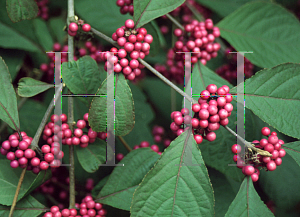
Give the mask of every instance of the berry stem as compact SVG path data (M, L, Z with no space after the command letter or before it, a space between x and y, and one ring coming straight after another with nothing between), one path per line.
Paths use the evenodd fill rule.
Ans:
M255 147L254 146L253 144L245 140L235 132L227 126L225 126L223 127L227 130L233 135L238 138L243 142L246 147L254 151L263 156L272 157L272 153L271 155L268 151L264 151Z
M169 14L166 14L166 15L168 18L169 19L179 28L182 30L184 30L184 27L173 17Z
M120 47L114 40L102 33L93 28L91 28L91 32L95 33L94 34L107 41L114 45L115 47L120 48Z
M69 199L69 209L74 208L75 208L75 173L74 152L74 146L70 144L69 149L69 164L70 162L69 176L70 180L69 185L70 190ZM68 101L68 123L70 127L70 129L73 133L74 123L74 109L73 98L69 96ZM68 34L68 50L69 52L68 56L68 60L69 62L74 60L74 38ZM75 15L74 8L74 0L68 0L68 25L73 18L74 20ZM70 90L68 90L68 94L71 94Z
M19 192L21 188L21 185L24 179L27 168L27 165L25 168L24 167L20 176L16 191L15 195L14 196L13 202L10 210L9 217L13 217L13 213L17 202L17 197L18 199Z
M153 73L158 77L164 82L176 91L181 95L184 97L186 97L189 101L193 103L193 104L198 103L196 100L192 99L193 98L189 96L174 84L166 78L159 72L156 70L150 65L146 62L140 58L138 58L139 62L141 63Z
M52 112L53 107L54 109L54 101L55 99L53 98L48 107L41 122L31 143L32 150L38 149L37 150L40 155L42 154L42 153L38 145L38 142L46 124L46 123L49 118L49 117ZM63 85L61 89L60 87L55 94L56 97L59 98L62 90L63 89Z
M119 138L121 142L128 151L130 152L133 150L131 148L127 143L122 136L118 136L118 138Z

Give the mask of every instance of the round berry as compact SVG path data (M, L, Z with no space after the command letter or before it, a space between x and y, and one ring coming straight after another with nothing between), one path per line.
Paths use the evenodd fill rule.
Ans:
M203 90L200 95L201 95L201 98L204 99L209 99L210 95L210 92L206 90Z
M202 120L207 120L209 116L209 111L206 109L201 109L199 112L199 118Z
M278 142L278 137L274 135L270 135L268 139L268 142L274 145Z
M269 136L270 132L270 129L267 127L263 127L261 131L261 133L265 136Z
M268 162L266 166L269 171L274 171L276 168L276 163L272 160L269 162Z
M129 19L125 21L125 27L129 29L135 28L134 27L134 21L130 19Z
M255 171L254 167L252 166L245 166L244 168L244 172L243 173L248 176L251 176Z
M204 138L200 135L196 135L198 134L194 135L194 138L197 144L198 144L202 143L203 139Z
M215 84L211 84L207 86L206 89L207 90L212 94L215 94L216 93L218 88L217 87Z
M210 132L206 135L206 139L209 141L214 141L216 138L216 134L214 132Z
M284 149L280 149L279 152L279 157L281 158L285 156L286 155L286 151Z
M76 32L78 29L78 25L75 23L73 22L69 24L69 30L73 32Z
M251 176L251 178L253 182L257 182L259 178L259 175L257 173L253 173Z
M235 144L231 147L232 153L236 154L241 152L241 146L239 144Z

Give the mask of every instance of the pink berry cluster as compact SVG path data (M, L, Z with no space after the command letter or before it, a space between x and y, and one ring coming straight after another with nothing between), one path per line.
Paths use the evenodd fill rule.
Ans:
M106 69L114 67L114 71L114 72L118 73L122 71L125 76L128 80L134 80L137 75L138 77L141 73L141 69L145 67L139 63L138 58L144 59L146 55L148 55L150 51L150 45L153 41L153 37L149 34L147 34L147 29L143 28L134 29L134 21L130 19L125 21L125 25L117 29L115 33L112 34L112 39L117 42L119 46L124 48L118 49L114 47L110 51L115 53L113 57L114 66L113 66L107 61L108 57L108 53L102 53L102 59L106 60L104 68ZM126 56L129 55L130 59Z
M134 8L133 4L133 0L117 0L116 3L118 7L119 5L120 9L120 13L122 14L126 14L128 13L133 16Z
M91 196L86 196L82 201L80 204L76 204L76 209L64 209L60 211L59 207L57 206L53 206L50 208L50 212L45 213L42 217L58 217L56 216L65 217L73 217L71 216L78 217L104 217L107 213L106 209L104 209L102 204L100 203L96 203ZM79 211L76 210L79 209Z
M228 81L231 82L237 79L237 53L229 53L235 51L232 47L229 48L227 48L225 52L225 56L227 60L228 63L225 64L216 69L216 73ZM253 65L248 59L244 57L244 74L247 79L253 75Z
M174 35L179 39L175 43L174 47L175 57L175 62L180 61L184 62L184 58L185 54L181 53L175 53L178 52L198 52L196 53L192 53L191 62L194 65L199 59L204 66L211 58L216 58L217 53L220 48L220 43L214 43L215 39L220 36L220 31L218 27L214 27L213 21L210 19L206 19L205 22L198 22L197 20L193 20L191 23L184 25L184 31L180 29L174 29Z
M83 30L81 31L88 32L91 30L91 26L88 24L83 24L83 22L81 19L79 23L78 21L78 24L74 22L71 22L68 27L68 34L71 36L76 36L77 34L78 29L80 32L80 28Z
M77 128L74 128L74 132L71 131L68 124L66 123L67 121L67 117L64 113L61 116L62 125L61 126L54 124L59 120L57 115L52 115L51 118L51 122L50 122L46 125L44 130L43 133L43 139L49 144L53 144L53 142L58 142L60 138L61 140L62 138L62 144L65 145L79 145L83 148L87 147L89 143L94 143L97 137L104 140L106 139L106 132L100 132L98 133L94 131L89 127L88 120L88 113L86 113L83 118L82 120L78 120L76 124ZM83 130L85 128L89 129L88 130L88 134L84 134Z
M273 157L263 156L258 153L249 152L248 150L245 150L245 161L243 161L242 157L238 155L241 151L241 146L238 144L234 144L231 149L234 154L233 160L237 163L238 168L242 169L243 174L248 175L246 176L251 176L253 182L256 182L259 178L259 173L258 167L265 168L270 171L275 171L276 167L282 164L282 159L286 154L285 150L281 147L284 143L284 141L278 139L276 132L270 132L270 129L267 127L263 127L261 131L262 135L266 136L269 138L264 138L259 141L257 139L251 143L258 144L254 147L261 149L270 153ZM255 166L248 165L244 167L245 162L247 164L252 164Z
M48 6L49 0L36 0L38 6L39 12L38 11L38 16L45 20L48 20L49 16L49 10Z
M102 61L101 57L99 52L103 50L103 47L94 45L91 41L86 41L85 43L85 47L79 48L75 50L74 57L74 61L75 61L79 60L77 59L83 56L88 55L92 58L99 63L100 62ZM54 53L47 53L47 55L50 61L50 63L42 63L40 66L40 70L46 74L46 80L49 81L53 81L54 77L55 55ZM53 44L53 51L58 52L63 52L61 55L61 62L68 62L68 45L61 46L61 44L57 42Z
M192 105L192 110L194 113L193 119L189 114L189 110L185 108L182 109L181 112L175 111L171 113L171 117L173 121L170 126L171 130L178 136L186 130L191 126L195 141L198 144L202 143L203 139L210 141L214 141L216 137L215 131L219 129L220 125L225 126L229 123L228 117L230 116L233 109L231 102L232 100L232 96L229 92L229 87L225 85L219 88L214 84L210 84L201 93L201 97L198 99L198 103ZM184 130L183 128L185 124L186 128Z
M54 146L51 148L47 144L47 148L43 146L41 150L46 155L38 157L35 151L29 148L32 142L32 138L27 136L26 132L21 132L22 140L20 141L19 134L16 132L9 136L8 140L5 140L2 144L0 151L2 155L6 155L6 158L11 161L9 165L13 168L19 167L23 168L27 167L27 170L32 170L36 174L40 172L40 170L46 170L50 167L56 167L60 165L60 161L57 159L61 159L63 156L65 154ZM56 159L53 158L56 157Z
M155 125L152 130L152 133L154 137L154 141L157 143L159 143L163 142L164 146L164 147L168 147L170 145L171 141L169 138L164 138L165 136L165 129L161 126Z

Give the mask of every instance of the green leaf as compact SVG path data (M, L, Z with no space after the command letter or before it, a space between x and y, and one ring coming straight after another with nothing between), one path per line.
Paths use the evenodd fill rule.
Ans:
M238 0L240 1L232 0L225 0L227 1L221 0L196 0L197 2L206 7L210 9L218 14L222 17L225 17L233 12L246 3L253 1L255 0Z
M199 62L196 63L194 67L192 73L192 81L191 87L192 85L192 91L193 96L197 95L198 96L194 99L198 99L200 96L201 91L205 90L208 85L210 84L214 84L220 87L224 85L226 85L231 88L233 87L228 81L224 79L220 76L201 63Z
M234 200L230 206L225 216L226 217L236 216L243 217L261 216L270 217L274 216L272 213L265 204L261 200L255 189L253 185L252 179L250 177L246 177L241 185L240 189Z
M79 60L70 62L66 62L62 64L62 77L66 85L70 90L73 94L94 95L97 91L101 83L100 72L97 65L96 61L89 56L83 56ZM90 105L93 97L79 97L86 105L88 108Z
M131 217L142 216L214 216L214 199L213 190L208 175L207 169L202 158L201 153L196 144L191 132L188 130L175 139L165 151L155 165L144 178L139 186L134 193L131 209ZM187 157L191 157L190 161L195 165L187 165ZM188 156L185 150L190 152L191 156Z
M46 82L39 81L29 77L24 77L19 80L18 87L18 95L22 97L31 97L43 92L49 89L54 87L53 85L45 83Z
M0 21L0 32L2 33L1 35L0 46L3 48L22 49L28 51L37 52L41 52L41 51L40 47L28 38L27 39L26 35L20 34L15 29L10 26L5 25L4 23Z
M109 36L110 36L115 32L117 28L119 28L124 25L125 21L133 18L128 14L124 15L120 13L120 7L116 6L116 1L90 0L84 0L86 1L79 0L75 0L75 10L85 22L90 24L94 28Z
M296 141L298 142L293 142L282 145L282 149L283 147L287 153L296 161L296 162L300 167L300 141Z
M134 105L131 91L125 78L123 74L118 74L115 79L115 136L122 136L126 135L133 129L135 116L134 109ZM107 97L101 97L107 94L107 78L102 84L96 94L102 96L98 97L94 97L89 112L89 123L92 129L97 132L105 132L107 125L106 121L107 117ZM113 105L110 105L109 109L114 110ZM110 76L114 76L112 73Z
M270 69L265 69L258 72L253 76L245 81L244 85L245 101L245 106L251 110L264 121L271 125L279 131L285 134L296 138L300 138L299 127L300 129L300 122L298 121L300 118L300 93L299 89L300 77L300 64L287 63L276 66ZM237 92L237 86L230 92L235 93ZM244 103L244 100L239 103ZM238 100L235 97L234 100Z
M92 173L98 170L100 165L106 163L106 147L110 148L107 146L106 142L97 138L95 142L94 143L90 143L87 147L83 148L79 147L81 146L76 146L76 152L79 162L86 172Z
M31 22L33 22L34 29L36 36L38 39L39 43L43 48L46 51L51 51L53 46L54 42L51 35L49 31L49 29L46 23L43 19L39 18L37 19L35 19Z
M91 193L92 193L93 198L97 198L97 196L106 183L109 177L109 175L105 177L95 185Z
M43 212L45 212L41 209L46 209L46 207L40 203L33 197L29 195L18 202L17 202L13 215L15 217L20 217L27 216L34 217L38 216ZM0 205L0 216L9 216L10 211L10 207L8 206L6 206Z
M171 98L171 94L172 88L167 85L162 81L159 79L150 77L141 81L141 85L150 99L153 104L160 114L162 114L160 118L164 118L167 117L166 121L170 121L171 119L169 118L171 113L173 109L177 110L181 109L181 105L182 97L181 95L175 93L174 100L174 108L172 108ZM179 88L183 90L183 89L180 85ZM162 97L157 97L160 96Z
M63 31L65 24L66 26L65 18L59 17L56 17L52 18L48 21L50 29L51 29L51 33L52 33L55 39L56 42L57 40L60 44L64 44L64 41L67 35L66 31Z
M272 67L281 63L290 62L299 62L300 50L300 38L297 36L300 35L300 24L298 19L290 12L286 9L274 3L268 2L258 2L260 1L246 4L225 18L217 24L221 32L221 36L227 40L237 51L253 51L253 54L245 54L245 57L251 61L254 64L261 67L266 68Z
M130 206L134 191L147 173L153 166L160 156L149 148L140 148L132 151L124 157L124 159L119 163L125 166L117 166L109 177L106 183L97 197L97 201L117 208L130 211Z
M216 217L224 217L224 216L228 209L231 203L234 199L236 193L234 191L232 187L226 177L222 174L214 169L208 168L208 171L211 182L213 187L215 199L215 211Z
M14 198L15 193L18 183L22 170L21 168L14 168L10 167L10 163L9 161L5 159L6 160L0 160L1 171L0 176L0 204L4 205L9 206L11 205ZM48 179L49 179L51 175L51 171L47 169L47 173L43 171L42 171L37 175L34 174L30 171L26 172L25 177L22 183L19 194L18 199L19 200L30 193L32 191L39 186Z
M6 0L6 6L8 14L12 22L18 22L22 20L29 19L27 20L37 17L39 9L38 8L36 1L32 0Z
M40 124L41 119L42 120L47 109L47 107L39 102L39 101L31 99L27 99L25 103L23 105L19 112L20 126L20 130L26 132L28 136L32 137L33 138ZM52 97L53 99L53 95L52 93Z
M282 164L275 169L277 170L272 171L268 171L260 170L259 185L266 195L275 203L276 207L282 208L288 210L293 209L299 203L300 199L300 181L299 183L300 177L300 168L288 153L287 155L282 158Z
M134 27L138 28L153 20L158 17L162 16L172 11L181 5L186 1L184 0L170 0L166 1L156 0L135 0L133 1L134 11L133 19L134 21L136 26Z
M15 130L20 126L19 122L19 118L17 106L17 100L15 91L13 87L11 78L7 67L1 56L0 58L0 110L0 118L4 121L12 128Z
M4 49L0 48L0 56L2 57L6 64L10 73L12 81L14 81L23 63L23 62L25 55L25 51L8 49Z
M137 144L139 144L143 141L147 141L151 144L153 144L154 143L152 133L149 125L152 120L153 120L154 116L154 114L150 104L148 102L147 104L147 99L144 93L135 85L130 82L129 85L131 89L134 101L135 113L135 122L134 127L131 132L127 135L123 137L125 141L129 144L130 148Z
M13 23L8 16L6 9L6 1L0 1L0 30L1 34L0 47L5 48L17 49L35 52L38 52L40 56L42 52L45 57L46 55L42 49L37 42L37 38L35 34L32 20L24 20L21 22Z

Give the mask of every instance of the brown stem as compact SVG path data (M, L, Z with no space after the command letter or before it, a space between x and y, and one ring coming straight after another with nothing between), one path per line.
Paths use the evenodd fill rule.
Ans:
M127 143L122 136L118 136L118 138L119 138L121 142L128 151L130 152L133 150L131 148Z
M22 171L21 175L19 179L19 180L15 194L12 205L10 210L9 217L13 217L13 214L17 201L21 186L24 179L27 168L27 165Z

